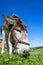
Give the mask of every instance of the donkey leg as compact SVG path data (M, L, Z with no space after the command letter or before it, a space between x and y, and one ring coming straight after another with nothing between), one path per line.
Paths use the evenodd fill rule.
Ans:
M3 55L4 51L4 46L6 42L5 39L5 33L3 29L2 32L2 40L3 38L2 45L2 50L1 52Z
M13 54L12 53L13 50L12 45L10 41L10 32L9 34L8 42L9 46L9 54Z
M7 51L9 54L9 49L8 38L6 39Z
M12 54L12 49L13 51L12 46L12 45L10 41L9 42L9 54Z

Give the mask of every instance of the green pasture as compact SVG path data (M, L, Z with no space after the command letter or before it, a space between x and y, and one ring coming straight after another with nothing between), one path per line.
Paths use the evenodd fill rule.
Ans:
M26 58L18 55L17 56L16 51L14 55L10 55L6 52L3 54L3 56L0 52L0 65L43 65L43 48L38 48L36 49L30 49L29 54L30 52L30 56L29 56ZM1 48L0 51L1 52ZM6 51L6 48L5 50Z

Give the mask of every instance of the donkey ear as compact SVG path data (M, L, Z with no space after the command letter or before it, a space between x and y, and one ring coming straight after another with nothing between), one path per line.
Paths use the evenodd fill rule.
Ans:
M2 16L6 21L7 18L8 17L3 14L0 14L0 16Z
M28 25L25 25L26 32L28 33L27 29Z

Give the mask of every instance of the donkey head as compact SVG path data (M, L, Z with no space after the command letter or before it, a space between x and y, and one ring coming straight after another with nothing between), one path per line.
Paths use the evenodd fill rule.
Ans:
M29 49L29 45L28 45L24 43L28 43L28 39L26 30L24 24L23 26L21 22L21 25L19 22L18 24L16 23L15 27L14 25L11 31L11 33L10 37L11 43L12 43L16 46L17 50L17 52L19 55L23 55L24 56L28 54Z

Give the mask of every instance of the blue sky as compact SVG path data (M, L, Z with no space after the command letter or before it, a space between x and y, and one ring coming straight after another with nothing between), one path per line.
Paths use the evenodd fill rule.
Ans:
M43 0L0 0L0 14L11 15L13 13L18 15L24 23L24 24L28 25L28 29L27 27L28 31L28 36L31 48L32 47L39 46L43 46ZM1 26L3 21L3 17L0 16L0 28ZM1 34L0 32L0 36L1 38Z

